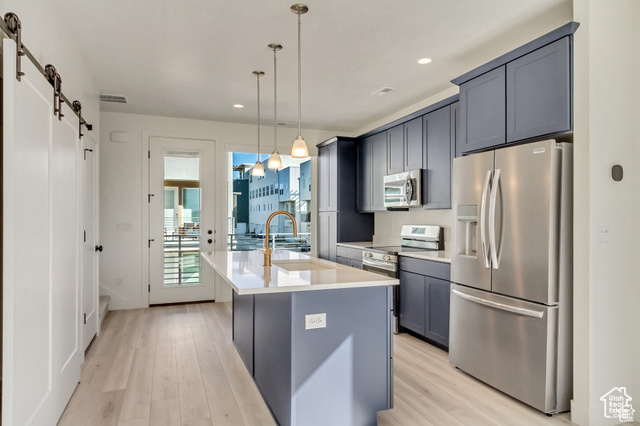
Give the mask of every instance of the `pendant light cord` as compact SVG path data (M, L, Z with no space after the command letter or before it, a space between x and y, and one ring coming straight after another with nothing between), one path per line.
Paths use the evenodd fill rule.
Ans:
M260 76L261 75L257 74L257 103L258 131L258 156L257 161L260 161L260 85L259 80Z
M301 16L302 15L298 14L298 135L301 136Z
M277 78L276 55L276 48L273 49L274 53L274 148L277 153L278 148L277 137L277 125L278 127L277 118Z

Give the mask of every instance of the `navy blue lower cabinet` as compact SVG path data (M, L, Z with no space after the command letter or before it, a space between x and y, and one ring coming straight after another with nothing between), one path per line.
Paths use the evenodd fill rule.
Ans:
M426 298L425 305L425 337L430 339L445 346L449 347L449 325L450 303L450 282L432 277L425 277L425 294Z
M399 294L400 292L399 309L399 322L400 326L415 332L421 335L425 335L425 277L414 273L401 271L399 275L400 283Z
M400 256L399 290L400 294L399 305L399 323L402 328L409 330L423 337L432 342L445 347L449 346L450 282L450 264Z
M377 424L377 411L390 409L393 403L392 384L392 306L391 287L382 286L350 289L303 291L287 293L255 294L252 314L235 306L240 297L234 296L234 340L237 334L235 326L249 322L249 315L253 315L254 367L253 375L255 382L278 424L282 426L347 425L361 426ZM324 314L324 326L316 327L306 320L308 315ZM246 315L244 319L236 318Z

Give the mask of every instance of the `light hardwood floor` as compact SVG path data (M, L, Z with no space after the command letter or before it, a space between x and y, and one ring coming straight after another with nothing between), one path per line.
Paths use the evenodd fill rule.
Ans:
M206 303L109 312L102 325L102 335L92 344L83 367L81 381L60 420L58 425L89 426L113 425L126 426L142 426L271 425L275 424L253 381L236 351L231 339L231 305L227 303ZM571 424L568 414L548 417L489 387L451 366L444 351L405 334L394 337L395 395L395 408L378 414L378 425L498 425Z

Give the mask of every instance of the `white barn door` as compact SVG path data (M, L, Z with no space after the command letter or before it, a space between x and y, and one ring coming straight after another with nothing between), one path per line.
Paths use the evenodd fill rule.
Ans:
M3 45L4 133L4 242L3 277L4 291L2 425L51 425L56 423L79 380L82 360L79 285L80 230L81 156L75 115L65 106L67 117L60 121L53 114L53 89L29 61L23 58L22 69L26 74L19 83L15 77L16 44L5 38Z

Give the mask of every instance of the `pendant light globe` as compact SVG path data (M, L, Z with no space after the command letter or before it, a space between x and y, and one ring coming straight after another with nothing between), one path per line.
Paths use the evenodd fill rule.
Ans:
M291 152L291 157L296 158L309 158L309 153L306 142L301 134L301 15L302 15L308 12L308 7L303 4L295 4L290 7L291 12L298 15L298 135L293 144Z
M264 176L264 168L261 161L259 159L255 164L252 170L252 176Z

